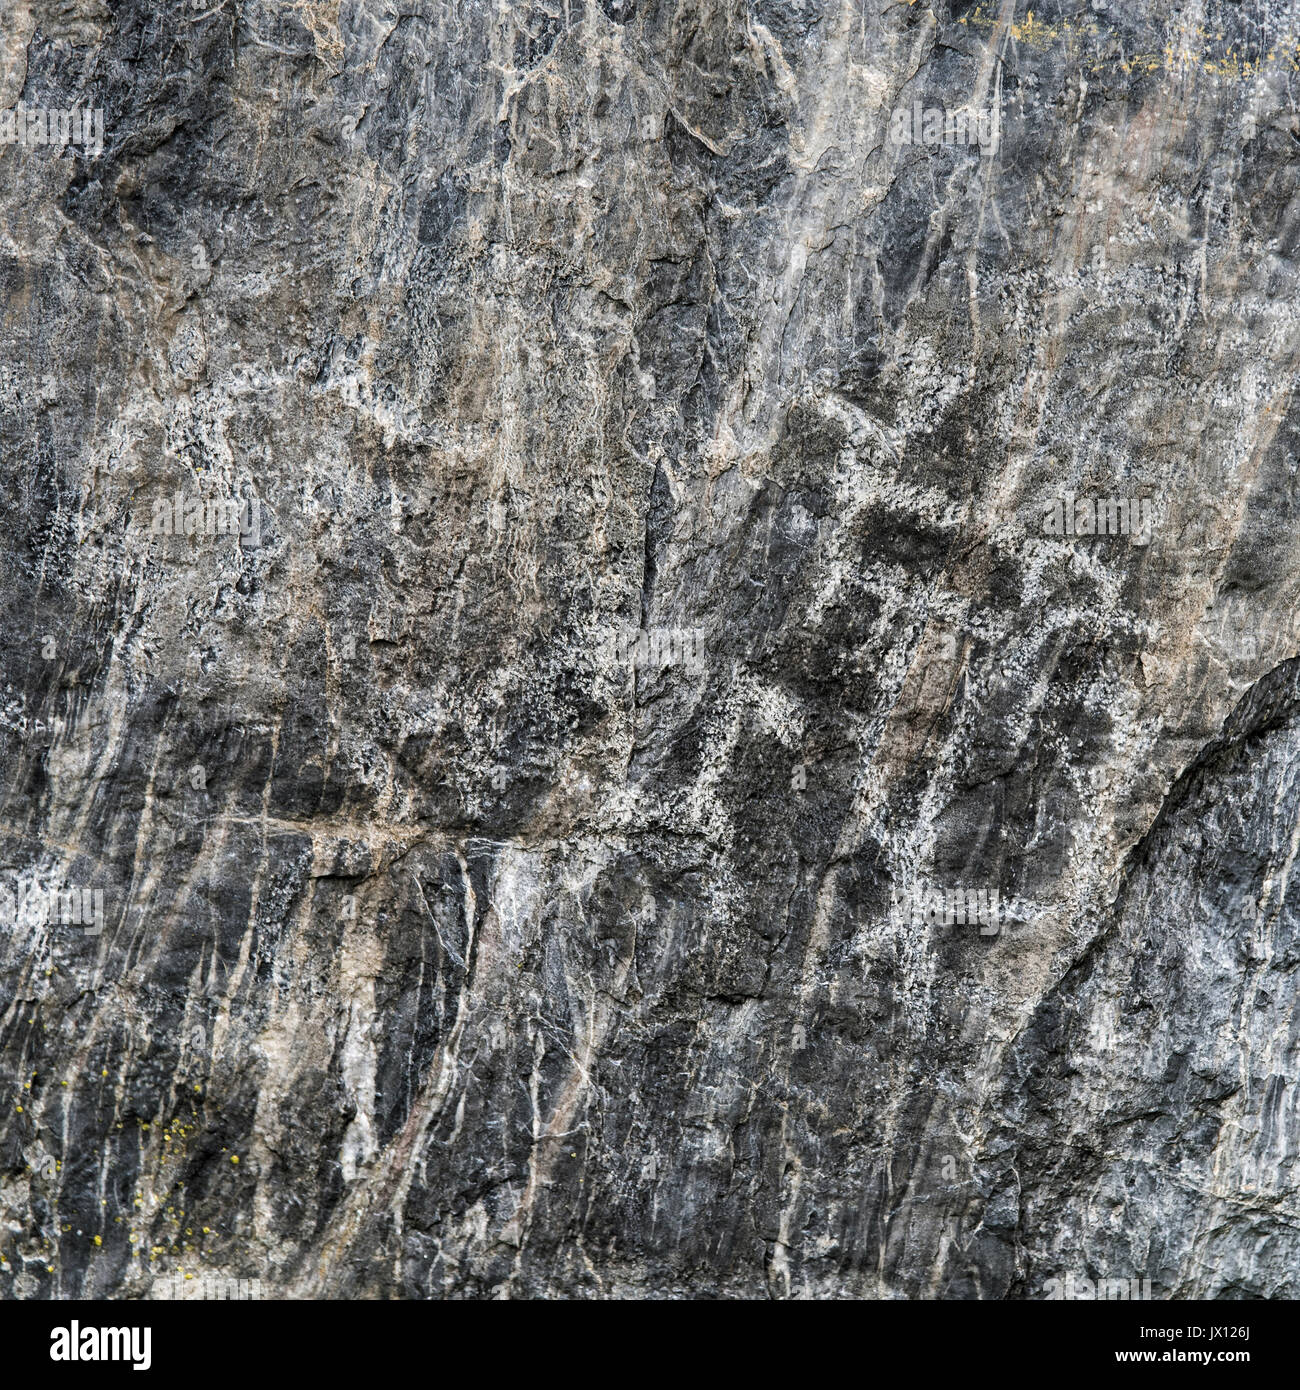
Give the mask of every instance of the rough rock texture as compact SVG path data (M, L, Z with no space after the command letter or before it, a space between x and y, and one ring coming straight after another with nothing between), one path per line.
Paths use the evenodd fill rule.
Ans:
M163 1275L259 1279L268 1297L1042 1297L1052 1279L1150 1279L1154 1297L1300 1297L1297 1074L1300 435L1300 11L1287 0L963 4L956 0L207 0L5 0L0 108L103 109L102 152L0 144L1 876L16 904L0 928L0 1295L146 1297ZM1151 539L1045 534L1051 501L1067 494L1154 502ZM994 145L893 141L890 120L914 105L997 113ZM250 534L153 535L158 506L179 494L246 506ZM17 910L31 886L103 891L103 928ZM995 932L907 906L955 887L1000 896Z

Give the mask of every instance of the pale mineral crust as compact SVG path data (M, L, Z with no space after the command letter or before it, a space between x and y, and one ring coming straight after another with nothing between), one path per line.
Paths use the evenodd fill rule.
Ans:
M0 42L0 1297L60 1298L208 1297L1041 1299L1068 1277L1178 1298L1300 1297L1296 998L1300 951L1300 403L1300 9L1286 0L983 0L297 0L4 0ZM59 113L100 112L103 140L59 137Z

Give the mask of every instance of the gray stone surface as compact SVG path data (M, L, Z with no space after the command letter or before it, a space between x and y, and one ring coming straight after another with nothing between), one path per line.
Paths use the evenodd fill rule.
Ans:
M1296 1015L1300 725L1297 437L1300 13L1292 3L1091 4L879 0L477 1L7 1L0 25L0 112L102 111L102 144L0 143L0 682L0 1297L175 1297L189 1273L208 1297L1042 1298L1057 1280L1150 1280L1153 1298L1300 1296ZM1054 535L1053 502L1067 497L1150 505L1148 534ZM229 501L188 535L164 532L196 499ZM958 109L991 122L971 144L951 122ZM924 117L902 144L895 112Z

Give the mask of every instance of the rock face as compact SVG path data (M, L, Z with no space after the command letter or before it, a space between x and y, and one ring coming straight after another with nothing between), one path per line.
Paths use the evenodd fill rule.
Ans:
M8 0L0 82L0 431L6 543L0 556L0 1295L57 1298L209 1296L373 1298L686 1297L1039 1298L1104 1282L1153 1297L1300 1297L1296 859L1300 849L1300 402L1300 18L1289 4L912 0L412 0L214 0L171 9L141 0Z

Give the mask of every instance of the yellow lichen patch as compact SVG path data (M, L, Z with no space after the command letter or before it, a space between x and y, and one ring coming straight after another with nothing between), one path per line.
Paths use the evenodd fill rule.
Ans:
M1229 43L1226 49L1220 48L1226 34L1197 25L1182 24L1173 29L1161 52L1144 52L1131 55L1093 53L1087 67L1090 76L1117 70L1126 75L1164 72L1170 75L1197 73L1210 78L1226 78L1243 82L1256 78L1265 62L1274 63L1281 52L1283 62L1292 70L1299 70L1300 42L1292 52L1275 47L1252 59L1240 45ZM1115 36L1092 20L1081 22L1065 19L1044 22L1030 10L1023 20L1012 22L1005 31L1016 42L1041 50L1058 43L1078 48L1084 40L1093 41ZM995 9L979 5L970 15L959 18L958 23L992 31L1003 22Z

